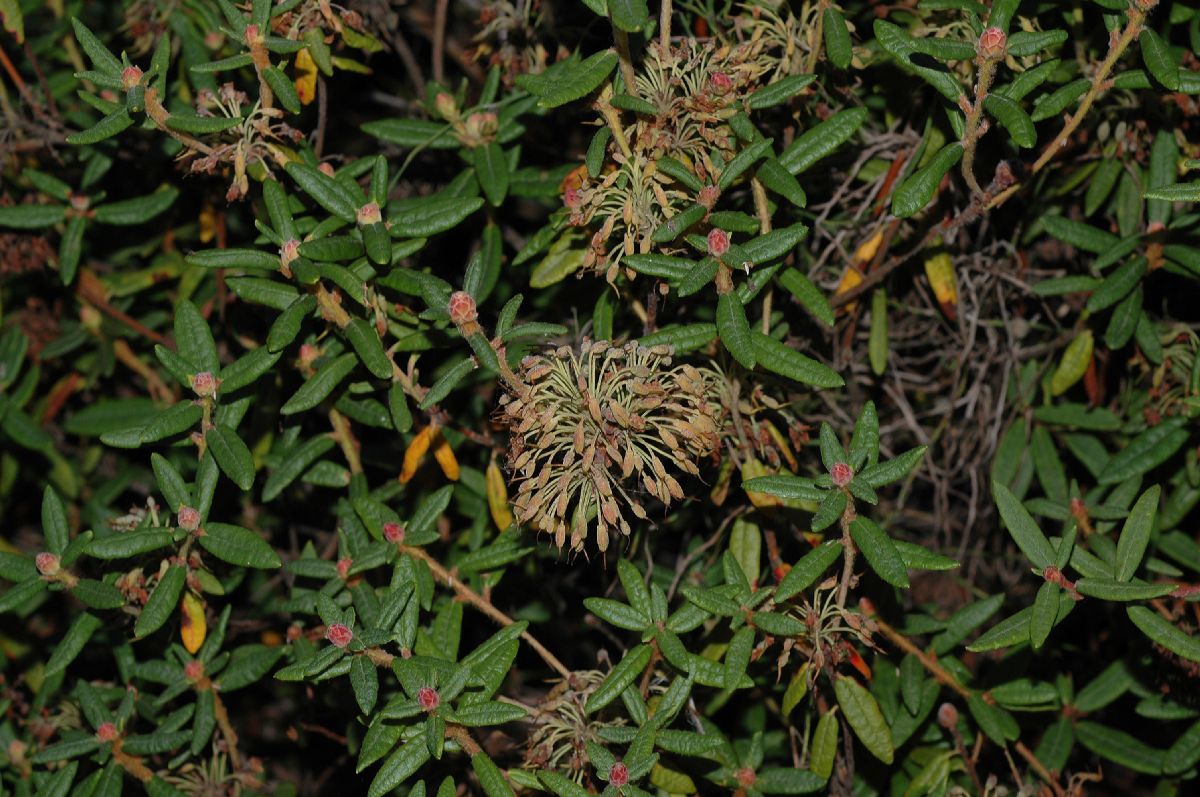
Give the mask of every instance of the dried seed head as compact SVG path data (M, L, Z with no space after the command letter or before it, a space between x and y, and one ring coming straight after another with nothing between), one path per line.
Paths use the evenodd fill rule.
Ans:
M190 377L191 386L196 395L201 398L210 398L216 395L219 384L219 380L210 371L202 371Z
M612 765L609 771L609 781L613 786L620 787L628 784L629 780L629 772L627 766L622 762L618 761Z
M417 695L417 702L421 709L427 713L436 710L440 704L440 694L434 688L426 686L419 689Z
M448 305L448 311L451 321L457 326L462 326L476 321L478 317L476 302L470 294L464 291L457 291L451 295Z
M405 536L405 531L404 527L397 523L389 521L383 524L382 530L385 539L389 542L395 544L399 544L403 543Z
M177 515L178 526L183 529L190 532L196 531L200 527L201 516L198 510L190 506L180 505Z
M708 253L715 258L719 258L726 254L730 247L730 241L729 234L720 228L713 228L708 234L707 238L708 246Z
M992 27L984 30L978 41L977 52L983 59L991 61L1002 59L1006 53L1007 36L999 27Z
M839 462L834 464L830 469L830 476L835 486L839 487L845 487L853 480L854 474L853 470L848 464Z
M48 552L42 552L37 554L35 561L38 572L44 576L52 577L58 574L61 568L60 559L58 555Z
M110 722L104 722L97 728L96 737L101 743L107 743L115 741L119 737L119 733L114 723Z
M341 623L334 623L329 625L326 632L325 637L330 643L339 648L344 648L353 640L353 632L349 627Z

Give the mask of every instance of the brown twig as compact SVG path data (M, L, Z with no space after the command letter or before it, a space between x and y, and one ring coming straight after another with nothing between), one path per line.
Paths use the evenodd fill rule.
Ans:
M495 607L491 602L483 598L464 583L459 580L436 560L421 548L401 544L398 550L424 562L438 581L454 590L458 597L480 611L494 621L505 627L513 625L515 621ZM547 665L563 678L569 678L571 673L569 669L534 637L527 630L519 635L534 649Z
M434 81L440 84L444 81L444 59L448 10L448 0L437 0L435 8L434 25L432 40L432 72Z
M972 696L972 692L963 685L934 659L919 648L905 636L876 615L873 604L865 598L860 601L860 607L865 614L871 618L881 632L894 644L906 653L913 655L932 676L940 683L949 688L965 700Z

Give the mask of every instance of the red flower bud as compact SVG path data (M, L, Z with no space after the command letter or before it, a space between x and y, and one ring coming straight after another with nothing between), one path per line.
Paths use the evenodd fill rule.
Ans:
M204 674L204 668L202 663L198 660L193 660L186 663L184 669L185 678L192 682L200 680Z
M381 211L377 203L373 202L369 202L357 210L357 225L364 227L382 221Z
M708 247L708 251L711 256L719 258L728 252L730 245L730 241L729 234L720 228L713 228L708 234L707 239Z
M396 544L403 543L405 536L405 531L404 527L397 523L389 521L383 524L382 532L387 541Z
M750 767L744 767L735 772L735 777L738 783L743 787L748 788L753 786L757 779L756 773Z
M477 308L476 303L472 296L464 291L457 291L451 295L448 305L448 311L451 321L457 326L468 324L477 320Z
M119 735L117 728L112 722L104 722L98 728L96 734L97 739L103 743L115 741Z
M848 464L839 462L834 464L830 469L830 476L835 486L840 487L845 487L852 481L854 474L853 470Z
M57 575L61 568L59 556L53 553L47 552L42 552L37 554L35 561L37 569L42 575L50 577Z
M629 781L629 772L627 766L622 762L616 762L611 767L609 773L609 782L613 785L619 787L626 785Z
M340 578L346 579L353 562L351 558L345 557L347 558L340 558L335 567Z
M181 505L177 514L178 526L187 531L194 531L198 529L201 521L201 516L197 509L185 505Z
M431 712L437 709L440 704L440 696L438 692L431 687L426 686L419 689L417 695L417 702L421 709L426 712Z
M326 632L325 637L330 643L339 648L344 648L350 643L353 638L353 632L349 627L341 623L332 623L328 628Z
M219 381L210 371L203 371L196 374L190 378L192 387L197 396L204 398L210 398L216 395L219 383Z
M138 66L130 66L123 69L121 76L122 87L127 91L139 85L143 77L143 72Z
M984 30L978 41L977 52L981 57L987 60L998 60L1004 57L1006 50L1006 35L1002 30L996 27L992 27Z
M719 95L724 95L730 92L734 87L733 81L725 72L716 72L711 76L710 81L713 90Z

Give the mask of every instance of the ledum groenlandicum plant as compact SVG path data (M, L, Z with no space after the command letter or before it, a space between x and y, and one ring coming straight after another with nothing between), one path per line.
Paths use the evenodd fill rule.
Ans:
M382 795L982 795L1191 794L1200 771L1200 434L1200 210L1200 7L1152 0L864 2L860 0L437 2L0 0L0 706L0 795L67 797L366 794Z

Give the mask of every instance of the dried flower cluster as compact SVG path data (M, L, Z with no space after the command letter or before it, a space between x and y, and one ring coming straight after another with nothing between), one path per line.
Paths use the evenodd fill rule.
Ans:
M503 414L512 431L508 465L518 491L514 502L518 520L554 535L557 546L565 545L569 528L571 551L581 551L594 518L597 549L605 551L613 530L628 536L630 529L624 509L644 520L648 514L635 494L643 490L667 505L685 495L674 473L698 474L695 460L717 448L723 412L716 393L721 377L715 370L672 364L670 346L643 347L632 341L618 348L605 341L585 341L578 353L568 347L524 358L519 376L526 386L524 394L505 396Z

